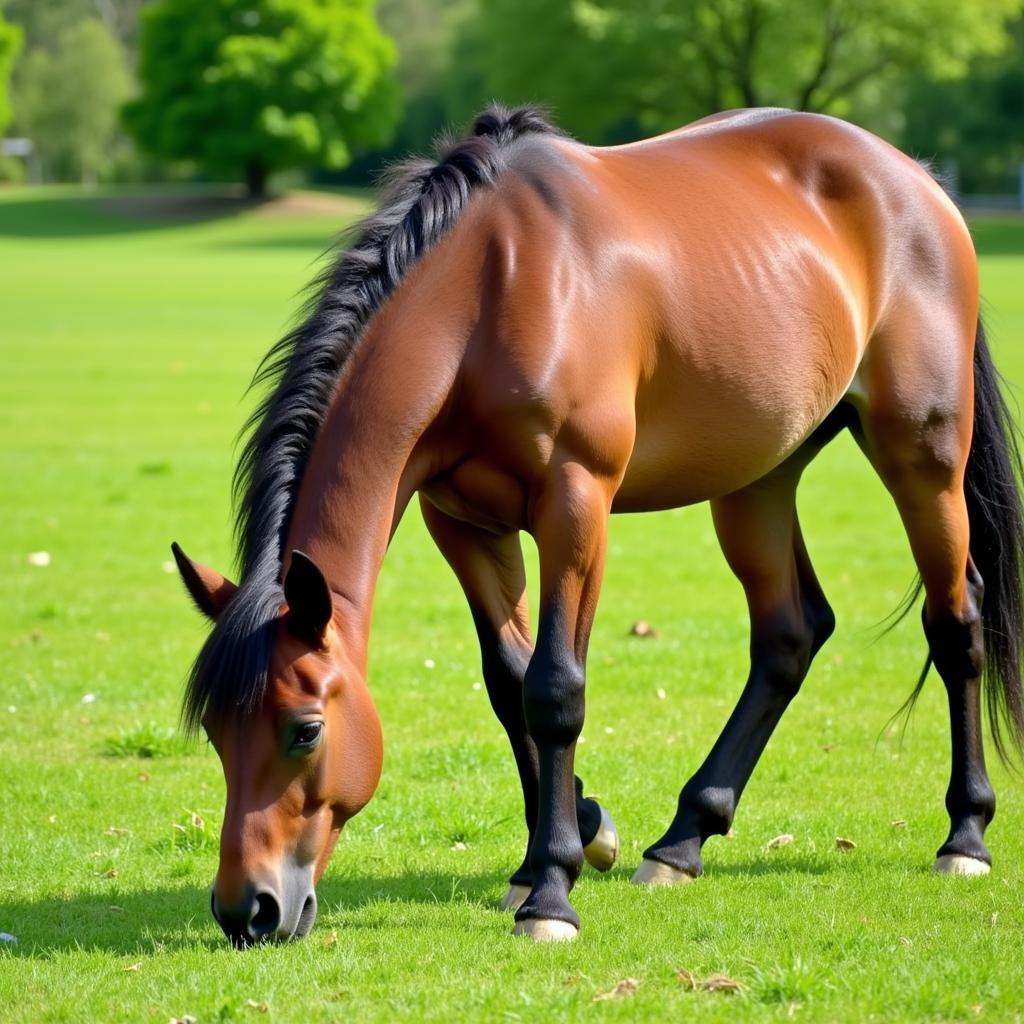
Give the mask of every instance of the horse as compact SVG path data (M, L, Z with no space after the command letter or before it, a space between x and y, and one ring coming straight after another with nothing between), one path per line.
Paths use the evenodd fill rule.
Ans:
M1023 526L1017 438L980 320L977 260L969 232L954 203L925 167L865 130L826 116L768 108L723 112L657 138L601 149L574 142L534 108L489 108L466 135L392 171L378 208L319 275L296 326L270 350L253 380L266 394L252 416L234 479L240 584L172 549L186 589L212 626L188 678L182 716L189 729L204 728L221 759L228 791L211 910L233 945L305 936L316 918L316 888L344 824L370 800L381 774L381 730L366 682L373 590L391 537L414 494L432 538L460 581L478 635L486 690L511 746L522 786L528 847L502 904L515 911L514 931L540 941L573 939L581 924L568 896L586 858L606 870L619 852L615 824L574 773L574 749L583 725L587 643L599 599L609 513L659 510L709 501L721 550L745 592L750 618L750 671L736 707L706 759L682 788L673 821L646 850L633 880L648 887L689 883L701 875L704 841L727 832L758 757L836 623L801 534L794 500L803 469L840 431L850 430L897 505L918 571L927 659L913 699L933 665L948 692L953 757L946 802L951 828L933 866L943 874L983 875L992 863L983 836L996 808L982 747L982 694L1000 754L1024 739L1021 667ZM539 626L531 639L520 532L532 533L539 555Z

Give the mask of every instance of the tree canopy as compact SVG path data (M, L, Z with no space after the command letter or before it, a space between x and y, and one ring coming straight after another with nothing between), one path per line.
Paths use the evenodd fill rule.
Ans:
M513 100L546 96L562 123L594 141L616 132L616 125L634 118L644 130L669 128L711 111L739 106L774 105L842 114L891 102L893 86L915 71L940 79L964 75L971 58L999 53L1007 43L1006 23L1022 10L1018 0L775 0L490 0L479 7L479 60L490 90Z
M142 10L139 70L142 94L125 108L125 124L143 148L163 158L195 160L212 173L243 174L252 193L263 193L269 172L282 168L313 165L339 169L350 162L354 148L384 145L398 116L397 87L392 71L396 57L394 47L375 22L373 0L160 0Z
M131 79L120 44L103 22L95 18L86 18L62 28L49 47L36 47L27 53L19 72L15 98L18 128L33 139L48 174L60 178L76 177L86 182L94 182L109 164L118 127L119 107L131 91Z
M6 127L9 121L11 112L8 96L10 75L20 48L22 36L19 28L5 20L3 13L0 10L0 135Z

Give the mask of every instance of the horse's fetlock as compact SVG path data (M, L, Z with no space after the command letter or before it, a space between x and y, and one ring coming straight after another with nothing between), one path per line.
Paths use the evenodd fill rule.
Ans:
M724 835L728 832L734 818L736 799L734 790L730 787L706 786L698 788L687 785L681 795L681 803L685 809L696 817L701 837L705 838L711 835Z
M951 815L957 811L976 817L982 818L987 826L995 816L996 804L995 793L986 775L975 773L970 773L966 781L966 788L962 795L954 801L947 801L957 804L954 808L947 807Z

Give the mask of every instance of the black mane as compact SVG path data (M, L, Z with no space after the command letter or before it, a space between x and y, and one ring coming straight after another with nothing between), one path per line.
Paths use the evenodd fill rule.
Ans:
M413 159L389 170L377 211L353 229L351 246L315 279L301 321L268 351L252 383L270 388L243 428L245 439L233 481L241 586L201 649L189 676L182 714L187 728L195 730L207 713L217 718L257 707L265 689L275 619L283 599L280 581L282 554L291 514L311 449L331 403L336 382L371 317L400 284L411 267L451 229L477 189L493 186L505 165L508 146L523 135L558 131L537 111L526 106L509 110L494 105L476 119L468 137L439 144L436 160Z

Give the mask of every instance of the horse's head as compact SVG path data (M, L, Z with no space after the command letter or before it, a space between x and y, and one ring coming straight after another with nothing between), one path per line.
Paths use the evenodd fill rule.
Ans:
M304 936L313 925L317 907L315 889L343 825L370 800L380 776L382 750L379 722L362 674L346 657L334 622L331 592L319 567L299 552L294 553L284 583L285 601L269 628L271 649L265 687L251 707L217 708L211 703L201 722L221 760L227 788L218 869L211 896L212 913L234 945ZM236 597L237 587L216 571L190 561L175 544L174 553L184 583L201 612L216 621ZM231 680L218 680L221 691Z

